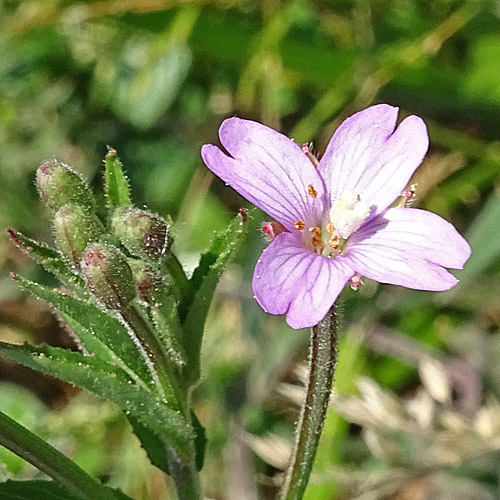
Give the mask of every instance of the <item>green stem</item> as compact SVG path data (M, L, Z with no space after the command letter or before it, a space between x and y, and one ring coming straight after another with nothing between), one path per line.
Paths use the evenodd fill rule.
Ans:
M49 444L4 414L0 411L0 444L36 467L62 485L70 492L79 498L87 500L109 500L113 496L112 492L90 476L77 465Z
M187 422L191 423L191 418L188 395L177 377L175 364L164 350L156 335L153 327L146 317L133 305L122 311L123 318L137 336L140 343L147 351L147 357L154 361L154 369L166 398L174 399L178 410L182 412ZM194 446L190 458L179 456L173 448L168 445L167 449L169 468L169 473L174 480L179 500L201 500L201 494L199 478L195 463L195 455Z
M179 500L201 500L201 491L198 473L194 461L187 463L178 456L173 448L169 447L167 451L168 458L169 472L174 479Z
M177 405L177 409L182 411L186 415L186 398L182 389L179 384L172 362L160 343L152 326L134 304L122 309L121 313L126 323L137 337L140 344L145 350L145 359L153 372L156 383L160 385L159 389L162 391L162 395L171 403L173 397Z
M335 369L337 357L337 325L334 306L324 319L312 329L309 360L310 364L310 370L306 396L301 410L296 433L296 440L291 459L279 497L280 500L299 500L303 497L310 475L326 415Z
M182 265L174 253L168 252L161 261L161 264L167 274L171 276L174 283L173 291L178 294L177 299L182 301L185 293L189 284L189 281L182 266Z

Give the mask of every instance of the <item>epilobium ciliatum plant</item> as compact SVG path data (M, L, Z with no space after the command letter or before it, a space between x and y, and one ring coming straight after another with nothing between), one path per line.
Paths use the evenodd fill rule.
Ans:
M235 118L224 121L219 131L220 142L228 154L213 145L204 145L201 154L207 166L219 177L276 221L264 224L263 229L272 241L257 261L253 282L255 297L264 310L273 314L286 314L287 323L294 328L312 327L309 382L298 425L296 443L280 496L282 500L301 499L306 486L325 417L336 360L336 329L334 303L347 282L358 288L362 276L382 282L421 290L442 291L454 286L458 281L445 268L462 268L470 254L470 247L453 226L435 214L407 207L408 193L406 186L427 152L429 142L426 127L421 117L409 116L395 128L399 109L380 103L356 114L343 122L333 136L322 158L318 161L306 146L301 147L285 136L259 123ZM390 207L401 196L402 206Z
M260 124L236 118L227 119L220 128L220 140L229 155L214 145L204 145L201 155L209 169L275 220L262 225L271 242L257 262L253 283L255 297L266 312L284 315L292 328L312 327L308 389L297 428L297 438L280 496L282 500L300 500L306 488L323 425L336 363L337 330L334 303L347 282L358 288L363 276L383 282L424 290L447 290L458 282L445 268L461 268L471 252L468 245L451 224L431 213L406 207L412 191L405 191L408 181L428 150L428 136L422 119L411 115L396 128L397 108L380 104L350 117L338 128L321 160L283 135ZM128 184L115 151L110 149L105 161L105 189L108 213L103 220L97 216L93 194L79 176L69 168L54 161L47 162L37 171L37 184L41 198L53 212L55 250L17 233L9 232L17 245L61 280L63 291L53 290L14 276L22 287L54 306L62 322L79 341L80 353L46 346L37 347L0 344L0 353L36 370L65 380L113 401L124 411L153 464L174 478L179 500L201 500L198 472L203 464L205 434L191 408L191 390L200 378L200 345L207 312L219 276L244 236L245 213L241 211L225 232L217 236L189 279L171 249L172 239L171 223L158 215L133 207ZM120 492L104 487L55 450L0 413L0 443L37 465L58 483L44 482L43 487L66 498L127 498ZM0 488L24 488L26 499L39 485L8 483ZM389 208L399 197L401 206Z

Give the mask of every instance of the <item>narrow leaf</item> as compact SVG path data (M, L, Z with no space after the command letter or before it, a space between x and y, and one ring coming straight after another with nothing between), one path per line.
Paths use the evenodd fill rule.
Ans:
M136 345L124 326L116 319L103 312L91 303L72 297L57 290L47 288L33 282L18 278L22 288L29 291L55 308L62 318L72 329L86 351L99 357L104 355L102 359L109 362L115 362L104 351L93 339L94 336L103 344L125 365L142 380L147 383L152 381L151 375Z
M22 234L13 230L8 228L7 232L12 240L22 251L36 262L44 267L45 270L51 273L55 276L67 287L80 296L82 295L83 285L83 280L75 274L57 251Z
M184 348L188 358L187 376L191 382L197 381L200 374L200 350L205 322L216 286L225 267L229 261L235 254L244 238L246 231L245 223L247 215L243 210L233 219L226 230L221 233L214 239L208 252L201 256L199 265L194 272L189 284L189 292L187 296L187 302L180 306L181 321L183 321L183 340Z
M117 497L109 493L107 489L95 479L90 476L77 465L54 447L0 411L0 444L30 463L49 476L67 489L71 494L80 499L107 500L116 499Z
M131 416L128 417L135 434L139 439L143 448L146 452L152 464L169 475L168 454L168 443L163 442L156 437L152 432ZM195 459L197 471L203 468L206 444L206 435L205 430L194 413L195 412L191 412L192 422L193 428L196 435L194 441L196 455Z
M72 384L88 390L117 404L126 414L130 414L159 438L170 443L182 456L189 456L190 452L189 442L193 439L191 427L185 420L180 413L168 407L166 403L142 386L136 385L132 379L122 370L117 367L104 362L94 357L58 348L47 346L34 347L27 345L12 345L0 342L0 353L6 357L37 371L60 379Z
M123 171L123 166L116 152L117 151L110 147L105 159L105 190L108 207L112 208L124 205L131 205L130 190L128 181Z
M146 452L151 463L158 468L167 474L169 474L168 458L167 451L167 444L161 440L150 430L144 426L136 419L128 415L128 419L132 425L133 431L140 441L142 447Z
M12 481L10 480L0 484L0 498L7 500L80 500L79 498L72 495L66 490L53 481Z
M81 500L80 497L74 496L64 488L53 481L40 480L26 481L17 481L9 480L0 484L0 498L3 500ZM132 500L128 496L118 490L113 490L105 486L102 486L103 491L108 491L109 498L115 500Z
M477 278L478 275L483 272L500 257L500 236L498 230L498 222L500 219L500 197L494 192L488 200L482 210L471 225L472 231L466 236L471 246L472 251L471 256L465 266L464 270L456 273L461 282L461 286L463 289L463 284L471 279Z

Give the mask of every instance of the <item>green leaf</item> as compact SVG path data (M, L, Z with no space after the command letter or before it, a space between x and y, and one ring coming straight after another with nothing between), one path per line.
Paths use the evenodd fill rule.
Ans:
M152 306L151 310L151 314L159 342L160 342L164 350L179 368L186 364L186 355L181 341L182 335L182 331L178 316L177 305L173 297L167 294L160 301Z
M148 384L152 381L151 375L136 345L128 332L126 327L117 320L99 309L90 302L77 299L57 290L47 288L33 282L18 278L22 288L29 291L55 308L57 312L78 338L85 350L110 363L117 363L127 372L132 372L139 378Z
M194 412L191 412L192 422L193 428L196 434L195 441L194 440L196 456L195 459L197 470L200 471L202 470L204 463L206 447L207 441L205 429L202 425Z
M200 262L190 281L185 303L180 305L179 310L183 328L183 337L184 349L188 359L188 363L186 376L193 383L198 380L200 373L200 351L204 327L211 302L216 286L225 267L229 261L235 254L244 238L246 231L245 223L247 215L242 210L231 222L226 230L222 232L214 239L208 252L202 255Z
M32 481L15 481L9 480L0 484L0 498L3 500L81 500L80 498L72 495L65 489L53 481L34 480ZM103 489L109 490L110 495L110 499L121 500L131 500L129 497L120 491L103 486Z
M12 481L10 480L0 484L0 497L5 500L80 500L79 498L72 495L66 490L53 481Z
M85 356L79 353L48 346L35 347L27 345L12 345L0 342L0 353L9 358L32 369L57 378L90 391L115 403L128 415L130 414L159 438L169 443L183 456L190 456L190 442L193 438L191 428L180 413L168 407L166 403L143 386L135 384L133 380L122 370L101 360L91 356Z
M467 235L467 239L471 247L472 251L471 256L465 266L463 271L457 271L457 276L460 280L460 286L472 279L476 278L479 274L483 272L500 257L500 234L498 230L498 226L500 218L500 197L494 192L486 203L484 207L471 226L473 230Z
M146 452L152 464L167 474L169 474L168 458L167 453L167 444L161 440L150 430L144 426L136 419L128 415L128 419L132 425L133 431L140 441L142 447Z
M128 418L132 426L134 432L139 439L143 448L146 452L152 464L169 475L168 454L167 449L168 443L163 442L156 437L153 433L134 418L130 416ZM191 413L193 429L196 434L194 442L196 455L195 459L197 471L203 468L206 444L206 435L204 427L202 426L194 412Z
M111 208L126 205L131 205L130 190L129 183L123 171L123 166L117 154L116 150L110 148L105 158L105 191L108 207Z
M81 296L84 285L82 279L73 272L57 251L18 232L8 229L7 231L12 240L22 251L36 262L42 265L44 269L54 275L67 287L76 293Z

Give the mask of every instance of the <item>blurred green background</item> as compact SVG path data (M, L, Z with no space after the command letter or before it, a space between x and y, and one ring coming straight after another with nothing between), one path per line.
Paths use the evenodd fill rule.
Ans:
M470 242L474 251L454 291L431 295L367 281L358 292L343 292L341 345L335 393L306 499L409 500L487 500L500 498L500 137L500 7L498 2L475 0L240 1L104 0L85 2L46 0L4 0L0 2L0 228L13 227L39 240L52 241L48 214L36 196L33 182L36 166L54 156L78 169L101 193L102 161L108 144L118 150L133 185L134 200L176 220L176 248L185 266L192 268L212 237L246 201L217 179L201 164L200 145L217 141L217 130L223 118L236 115L261 121L302 142L314 140L315 151L322 153L333 130L346 116L373 103L386 102L423 117L429 128L431 150L414 178L418 184L416 206L434 211L454 223ZM258 229L263 215L255 214L248 243L221 281L204 338L204 378L195 395L197 412L208 433L209 449L202 478L208 499L251 500L274 498L293 438L293 427L303 389L309 335L289 329L282 318L265 316L252 298L251 279L254 264L265 243ZM139 500L174 498L170 483L151 465L117 408L94 397L0 359L0 409L42 435L86 469ZM5 235L0 238L0 340L12 342L45 342L71 348L72 341L44 305L22 294L7 274L10 270L55 286L55 282L17 251ZM39 472L2 448L0 452L0 480L38 478Z

